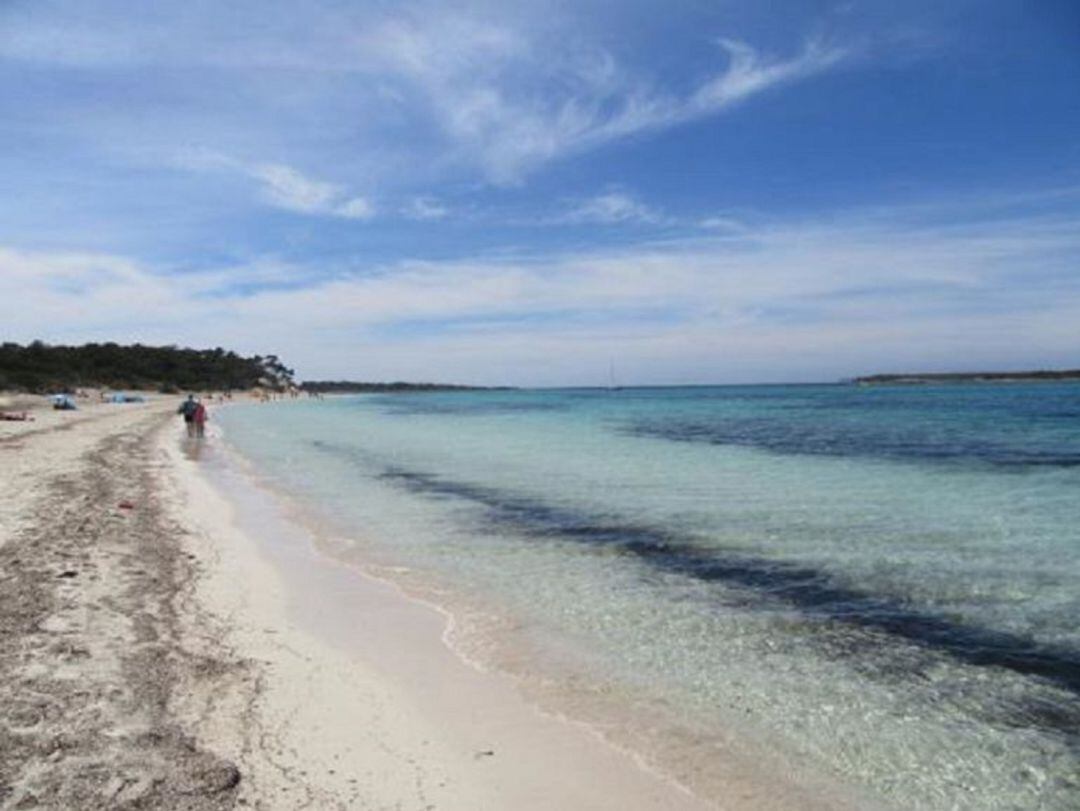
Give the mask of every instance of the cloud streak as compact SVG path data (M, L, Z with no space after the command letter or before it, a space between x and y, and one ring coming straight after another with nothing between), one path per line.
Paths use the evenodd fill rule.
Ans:
M450 215L450 208L433 197L421 196L412 198L399 212L405 217L409 219L423 221L435 221L442 220Z
M267 204L285 210L303 214L359 220L370 220L377 213L374 204L366 198L349 194L342 185L309 177L293 167L282 164L268 163L262 164L248 163L217 153L201 151L189 151L180 154L174 162L180 168L195 171L224 171L242 175L258 182L260 200Z
M664 223L668 219L662 213L626 192L616 190L612 190L577 202L570 206L568 210L552 219L553 224L598 224L605 225L628 224L640 224L655 225Z
M683 95L657 90L649 79L638 77L602 48L580 48L570 51L555 44L533 42L511 29L454 18L401 16L378 25L361 39L361 49L372 70L401 85L403 92L420 99L444 134L456 145L460 158L477 162L494 183L514 183L542 163L639 134L665 129L714 115L769 89L813 77L839 64L847 54L845 49L813 40L791 57L768 56L746 43L722 37L716 41L723 66Z
M802 81L833 68L848 55L844 48L813 39L789 55L770 54L732 37L715 38L715 67L680 89L662 83L643 65L625 63L593 37L583 36L572 17L556 22L552 14L542 27L510 3L497 14L482 14L466 5L401 4L388 11L374 4L346 10L316 2L302 12L287 4L237 2L223 18L219 8L202 15L164 4L134 17L121 4L93 15L68 2L21 9L0 36L0 58L20 63L99 71L144 69L162 71L195 67L242 88L244 98L261 91L263 73L304 75L313 89L344 82L352 95L362 97L369 128L358 122L355 131L378 130L380 121L404 114L410 130L437 133L442 142L436 166L466 165L497 184L516 184L543 164L615 141L677 126L715 114L782 85ZM256 29L245 22L249 16L260 20Z
M937 368L985 363L1039 363L1080 351L1080 283L1068 271L1080 249L1080 221L1075 217L1033 215L943 226L897 225L898 216L781 224L753 229L735 239L703 239L688 245L643 245L623 250L537 256L517 260L404 262L364 272L341 270L329 278L313 276L307 268L276 265L188 274L165 273L121 257L0 251L0 269L12 291L0 304L0 316L13 338L136 339L234 345L248 351L277 351L305 374L444 378L449 367L459 379L490 383L588 383L614 353L637 381L804 379L800 367L838 376L879 369L885 356L892 366ZM291 277L309 281L282 286L279 279Z
M665 9L655 4L547 4L514 0L371 2L258 0L145 3L135 15L123 0L14 0L0 10L0 83L13 111L0 128L0 173L11 192L0 200L0 271L5 282L0 321L11 337L217 343L251 351L276 350L310 375L456 377L477 382L589 382L589 369L616 355L628 381L771 379L873 370L881 357L913 367L937 355L1047 365L1077 348L1076 189L1040 193L1040 183L1066 182L1075 113L1061 89L1076 70L1039 28L1000 34L992 11L932 13L898 4L803 5L780 17L748 0ZM911 38L925 28L969 50L938 60ZM1020 55L1033 57L1023 78L1005 70ZM826 94L814 85L842 70L849 74ZM882 195L925 203L900 209Z

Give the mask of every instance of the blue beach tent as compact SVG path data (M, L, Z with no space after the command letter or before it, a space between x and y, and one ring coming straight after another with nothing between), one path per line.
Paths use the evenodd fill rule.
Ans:
M54 410L77 410L77 406L71 395L62 393L52 395L51 398Z

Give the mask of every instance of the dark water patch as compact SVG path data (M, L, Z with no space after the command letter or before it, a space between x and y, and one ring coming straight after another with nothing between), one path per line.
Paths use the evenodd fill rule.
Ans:
M1036 728L1070 731L1074 736L1080 734L1080 708L1074 705L1068 705L1044 696L1029 696L1019 701L998 707L993 722L1021 729Z
M674 393L663 399L661 408L629 410L617 415L613 425L624 434L655 437L675 441L751 447L777 453L979 463L1011 468L1080 466L1080 385L1024 386L937 386L866 388L838 386L717 388L702 390L696 399Z
M1045 645L1021 635L970 625L837 583L831 575L818 569L740 553L701 548L685 538L652 527L609 520L595 520L579 513L482 487L391 466L380 475L383 480L392 481L420 493L439 497L465 499L486 507L488 521L530 536L566 540L614 549L660 571L708 582L715 582L748 590L757 599L797 609L803 615L827 622L879 632L937 651L972 666L1005 668L1023 675L1040 677L1080 695L1080 651ZM1080 721L1080 713L1073 713L1074 720Z
M913 461L972 463L1008 469L1043 467L1070 468L1080 466L1080 440L1072 443L1021 446L985 437L975 432L907 426L897 427L880 424L855 424L839 422L787 421L774 418L716 417L695 419L640 420L621 427L621 432L631 436L656 438L677 442L747 447L779 454L842 457L865 457Z
M384 463L356 448L315 440L314 448L362 465L380 479L430 498L458 501L480 506L488 526L528 538L579 544L632 559L646 567L641 571L732 587L721 599L724 606L789 615L793 609L792 632L810 639L824 656L847 659L869 679L909 682L921 678L933 693L942 688L931 674L941 661L999 669L1041 680L1020 692L1001 696L989 708L981 696L985 687L980 677L963 678L952 688L957 706L993 725L1039 729L1061 735L1072 745L1080 745L1080 650L1040 643L1026 636L972 625L837 582L833 575L811 566L782 562L737 551L700 547L691 537L613 516L598 516L493 489Z

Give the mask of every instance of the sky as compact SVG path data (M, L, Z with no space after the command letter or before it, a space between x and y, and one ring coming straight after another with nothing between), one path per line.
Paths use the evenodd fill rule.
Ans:
M1070 1L754 0L417 2L232 0L136 3L101 0L0 0L0 340L172 344L280 355L304 379L404 380L535 386L608 384L612 368L620 385L824 381L879 372L1080 367L1080 4Z

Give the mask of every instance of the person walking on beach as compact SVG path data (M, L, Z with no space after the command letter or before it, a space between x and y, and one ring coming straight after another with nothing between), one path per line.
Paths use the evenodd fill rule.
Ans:
M196 435L195 415L197 410L201 405L195 398L194 394L189 394L186 400L178 408L177 413L183 416L188 437L193 439Z
M202 439L205 435L205 424L208 418L208 412L205 406L202 402L198 402L193 416L193 420L195 427L195 436Z

